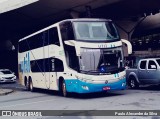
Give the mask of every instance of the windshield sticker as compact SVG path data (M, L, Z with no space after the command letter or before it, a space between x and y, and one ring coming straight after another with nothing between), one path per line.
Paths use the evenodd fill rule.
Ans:
M119 76L119 74L117 73L113 75L116 77L114 78L118 78Z

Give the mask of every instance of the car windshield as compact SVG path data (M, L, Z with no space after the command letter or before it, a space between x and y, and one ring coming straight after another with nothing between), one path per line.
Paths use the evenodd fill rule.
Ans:
M2 75L3 74L12 74L12 72L8 70L3 70L5 71L0 71Z
M96 73L100 74L101 72L101 74L108 73L110 74L115 73L123 69L124 65L123 67L123 57L122 48L106 49L91 49L81 48L80 53L81 51L81 55L79 60L80 62L80 71L86 73Z
M160 67L160 59L155 60L158 62L158 63Z
M113 23L112 22L100 21L95 21L91 22L91 21L89 22L73 22L74 30L76 38L76 40L91 41L108 41L119 40L119 36L117 31Z

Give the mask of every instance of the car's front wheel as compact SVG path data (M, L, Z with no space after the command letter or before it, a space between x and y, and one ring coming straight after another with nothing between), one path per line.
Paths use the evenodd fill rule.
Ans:
M139 85L135 77L133 76L132 75L129 79L129 87L133 89L140 87L139 86Z

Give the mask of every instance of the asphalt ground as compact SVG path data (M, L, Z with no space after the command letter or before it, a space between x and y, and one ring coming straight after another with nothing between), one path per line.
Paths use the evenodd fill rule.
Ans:
M46 90L38 89L34 92L32 92L26 91L25 87L20 85L19 83L3 83L5 84L0 84L0 89L3 90L13 90L13 92L7 95L1 96L0 97L0 110L54 110L80 110L82 111L87 110L84 115L85 116L65 116L43 117L13 117L13 119L32 119L86 119L160 119L160 117L158 116L125 116L115 116L111 117L107 116L94 116L88 114L89 110L159 110L160 108L160 87L159 85L147 86L142 86L138 89L130 89L119 91L113 91L105 93L95 93L79 95L80 94L70 94L70 96L66 98L61 96L58 91L50 91ZM1 118L0 116L0 119L12 119L11 117L5 117Z

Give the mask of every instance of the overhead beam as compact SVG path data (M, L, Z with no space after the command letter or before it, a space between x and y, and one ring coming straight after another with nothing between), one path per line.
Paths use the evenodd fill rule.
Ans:
M38 1L40 0L1 0L0 3L0 14L3 13L16 9L18 9L19 8L33 3Z

